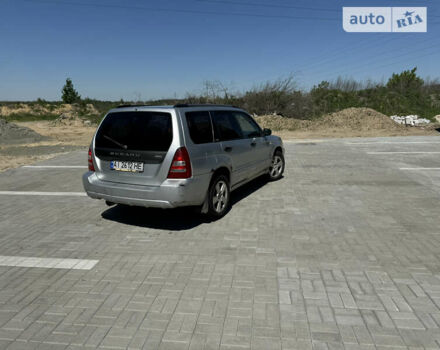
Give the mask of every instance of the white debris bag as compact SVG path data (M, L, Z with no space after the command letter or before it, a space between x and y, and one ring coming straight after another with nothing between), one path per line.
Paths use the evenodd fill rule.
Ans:
M397 123L409 126L421 126L426 125L430 123L430 120L429 120L425 118L421 118L417 115L413 115L401 116L394 115L390 117L390 118Z

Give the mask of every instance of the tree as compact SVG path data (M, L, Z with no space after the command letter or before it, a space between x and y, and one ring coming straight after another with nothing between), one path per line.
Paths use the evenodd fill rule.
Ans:
M411 70L406 70L398 74L394 73L387 83L387 88L391 90L407 96L412 95L419 93L424 83L423 79L422 79L416 75L417 66Z
M74 103L80 101L81 98L77 91L75 90L71 79L67 78L64 86L62 90L62 99L64 103L70 103L68 104Z

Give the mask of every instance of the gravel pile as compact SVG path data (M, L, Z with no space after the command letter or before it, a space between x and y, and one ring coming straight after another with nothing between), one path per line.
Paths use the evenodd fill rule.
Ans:
M77 113L71 113L73 112L69 113L63 113L57 118L51 122L52 127L53 126L71 126L75 127L80 126L88 126L92 125L90 120L85 120L79 117Z
M38 142L47 139L47 138L43 136L28 128L19 126L15 124L8 122L0 117L0 144L8 144L31 143Z
M393 131L405 129L405 127L397 124L387 116L373 109L364 107L358 108L349 108L333 113L326 115L322 118L317 120L317 124L321 127L325 127L347 129L367 131L372 130L382 130Z
M302 120L291 118L286 118L276 115L257 116L256 119L262 127L266 127L275 130L289 130L293 131L298 130L313 130L336 129L343 130L366 131L376 130L387 131L395 131L404 130L405 127L396 123L387 116L370 108L348 108L343 110L323 116L324 117L311 120Z

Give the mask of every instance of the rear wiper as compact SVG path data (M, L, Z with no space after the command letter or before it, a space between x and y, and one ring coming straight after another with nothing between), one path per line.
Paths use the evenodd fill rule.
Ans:
M120 147L126 150L127 150L128 146L118 142L119 141L117 141L106 135L103 135L103 137L107 139Z

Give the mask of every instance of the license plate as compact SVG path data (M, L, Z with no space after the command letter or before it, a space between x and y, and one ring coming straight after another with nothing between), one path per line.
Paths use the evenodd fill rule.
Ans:
M113 170L128 172L143 172L144 170L144 164L139 162L123 161L111 161L110 164L110 169Z

